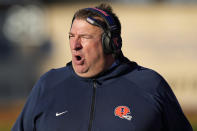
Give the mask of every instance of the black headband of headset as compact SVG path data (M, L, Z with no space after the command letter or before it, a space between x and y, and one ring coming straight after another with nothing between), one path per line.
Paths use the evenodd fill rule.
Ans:
M105 32L107 29L106 24L105 23L101 21L91 17L87 17L86 21L91 24L96 26L101 27Z
M116 25L114 20L113 17L110 16L107 12L97 8L85 8L85 10L89 10L90 11L95 12L101 16L105 21L108 27L110 32L115 31L113 30L117 30L117 25Z
M107 12L97 8L84 8L84 10L85 10L89 11L88 10L96 13L103 18L105 22L107 25L108 29L111 33L115 30L119 30L118 29L117 25L116 25L114 20ZM91 17L89 17L85 20L91 24L98 26L99 26L105 30L104 25L103 27L103 23L98 20L95 19ZM74 17L73 16L71 27L73 23L75 18L75 14ZM88 19L90 20L87 20Z

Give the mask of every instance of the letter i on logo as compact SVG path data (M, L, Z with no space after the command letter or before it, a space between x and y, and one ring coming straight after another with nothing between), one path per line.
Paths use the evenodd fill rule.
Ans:
M124 109L126 108L121 108L121 113L123 116L124 113Z

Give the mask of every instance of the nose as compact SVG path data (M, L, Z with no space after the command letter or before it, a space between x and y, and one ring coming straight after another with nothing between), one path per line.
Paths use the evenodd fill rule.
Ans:
M82 49L82 45L80 39L81 38L73 38L70 42L72 49L72 50L76 50L77 51L81 49Z

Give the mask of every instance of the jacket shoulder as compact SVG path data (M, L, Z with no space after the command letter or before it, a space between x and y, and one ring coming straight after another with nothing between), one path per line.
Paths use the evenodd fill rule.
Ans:
M125 76L127 80L129 80L131 82L136 84L138 88L142 88L141 89L148 92L152 94L157 92L161 87L161 85L165 85L164 84L168 86L167 82L165 80L159 73L154 70L140 66L138 65L137 67L130 72Z
M65 67L54 69L52 69L47 72L43 74L37 82L35 86L37 88L42 88L40 89L42 93L43 92L45 91L43 90L48 90L48 89L56 87L56 84L57 86L60 82L61 83L67 79L71 77L71 72L68 66L65 66Z
M69 68L70 67L66 66L61 68L52 69L42 75L40 78L41 81L49 81L49 83L52 79L52 81L64 79L70 76L72 74L69 72Z

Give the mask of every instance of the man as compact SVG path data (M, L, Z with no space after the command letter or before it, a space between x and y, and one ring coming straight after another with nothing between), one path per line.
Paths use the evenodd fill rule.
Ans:
M72 62L68 63L66 67L51 70L42 76L33 89L21 114L13 127L12 131L192 131L192 128L183 113L176 98L166 81L157 73L152 70L142 67L124 57L121 51L121 26L118 17L112 11L109 5L102 4L95 8L89 8L81 9L75 13L72 22L71 28L69 33L70 47L72 55Z

